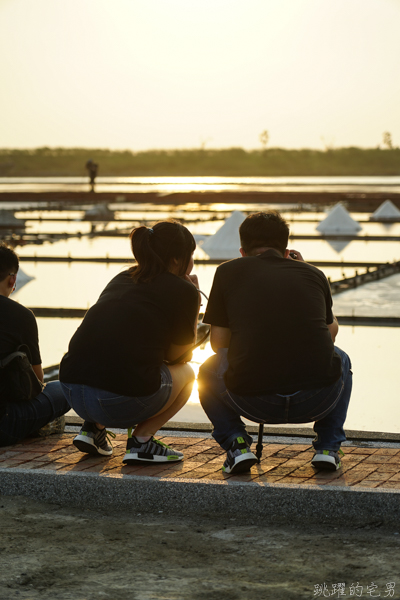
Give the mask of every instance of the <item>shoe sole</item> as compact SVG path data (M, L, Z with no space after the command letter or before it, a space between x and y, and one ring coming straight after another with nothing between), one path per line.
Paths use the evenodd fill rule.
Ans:
M242 456L237 457L235 464L231 468L227 467L222 467L223 472L227 474L234 474L246 472L250 471L251 467L259 461L254 454L250 458L248 454Z
M329 460L329 456L324 458L320 458L314 459L311 461L311 465L316 468L324 470L334 471L338 470L341 466L341 464L339 461L338 465L332 456L332 460Z
M183 460L183 456L181 457L175 455L171 455L170 457L155 455L151 458L146 459L141 457L139 458L137 454L131 453L127 453L124 457L122 462L125 464L132 463L138 464L136 463L156 464L165 463L178 462Z
M112 455L113 450L109 451L105 451L97 447L94 443L88 442L87 436L82 436L78 435L78 436L74 438L73 443L81 452L91 454L93 455L108 456Z

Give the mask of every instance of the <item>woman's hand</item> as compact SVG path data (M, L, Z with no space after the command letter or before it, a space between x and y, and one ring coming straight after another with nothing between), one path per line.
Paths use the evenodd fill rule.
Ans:
M199 289L199 283L197 275L193 274L191 275L185 275L184 278L185 279L191 283L198 289Z

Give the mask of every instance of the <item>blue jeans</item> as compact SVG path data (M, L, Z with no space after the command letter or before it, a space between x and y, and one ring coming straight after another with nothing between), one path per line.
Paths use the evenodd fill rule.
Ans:
M342 360L342 375L336 382L328 387L312 390L303 390L289 396L274 394L266 394L255 396L240 396L228 390L223 379L228 366L227 349L221 349L201 366L198 379L199 395L202 406L214 427L213 436L223 449L227 450L235 439L241 435L250 446L253 438L247 434L245 426L240 416L259 423L306 423L314 421L314 430L317 435L313 443L314 448L337 451L346 439L343 427L346 418L352 387L352 375L350 359L345 352L335 347Z
M70 408L61 389L60 381L54 381L46 384L42 392L35 398L29 402L11 403L6 403L6 414L0 420L0 447L16 444L31 435L34 435L43 426L68 412Z
M172 377L168 367L161 365L161 382L160 387L155 393L148 396L134 397L120 395L83 384L73 384L66 382L61 382L62 389L71 408L84 420L93 423L98 423L105 426L125 429L147 420L162 410L170 396L172 388Z

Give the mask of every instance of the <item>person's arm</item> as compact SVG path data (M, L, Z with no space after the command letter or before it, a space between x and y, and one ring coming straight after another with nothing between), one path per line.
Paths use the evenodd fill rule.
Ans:
M327 325L329 332L330 332L333 343L334 343L339 329L339 325L337 320L335 316L333 314L333 321L332 323Z
M211 325L211 329L210 338L211 346L214 352L221 348L228 348L231 338L231 332L229 328L222 327L214 325Z
M332 323L328 324L327 325L329 331L334 344L339 329L339 325L336 317L332 314L333 319ZM300 252L294 249L288 249L288 253L286 257L292 260L296 260L298 261L305 262L303 257ZM327 301L328 308L327 311L328 315L331 314L332 301L330 291L329 289L329 297Z
M200 302L201 298L199 293L198 296L198 303L197 310L195 313L195 317L193 327L194 334L193 339L189 344L181 345L171 343L169 348L165 356L165 361L170 362L174 361L181 356L188 352L187 356L184 357L181 362L183 363L188 362L192 359L192 353L189 353L190 349L192 348L196 341L197 325L198 321L198 317L200 309ZM198 292L199 286L197 275L193 274L194 275L185 275L185 279L189 282L195 287Z
M339 330L339 325L337 320L332 310L333 304L332 296L329 283L325 277L327 289L326 294L326 317L327 327L331 336L332 342L334 343Z
M30 354L30 359L32 364L32 368L38 379L42 382L44 381L44 377L39 346L38 330L36 318L29 309L24 309L20 323L23 342L28 346Z
M32 368L36 375L38 379L42 382L44 382L44 374L43 369L41 364L36 364L38 365L32 365Z

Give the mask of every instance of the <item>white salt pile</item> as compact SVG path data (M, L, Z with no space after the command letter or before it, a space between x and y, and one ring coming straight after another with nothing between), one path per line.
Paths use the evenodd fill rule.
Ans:
M400 211L390 200L386 200L373 214L370 218L370 220L383 222L386 221L400 221Z
M23 228L25 225L25 221L20 219L16 218L13 211L9 210L0 210L0 227L5 228Z
M17 276L16 285L16 292L20 289L30 281L35 278L31 276L26 274L21 268L19 268Z
M315 229L324 234L339 234L348 235L357 234L362 228L350 215L344 207L339 203L334 206L327 216Z
M210 258L217 259L230 259L240 257L240 246L239 227L246 217L241 211L234 211L217 232L206 240L201 247Z
M114 219L114 212L110 210L106 203L102 203L95 206L90 209L86 210L83 220L98 221L110 221Z

